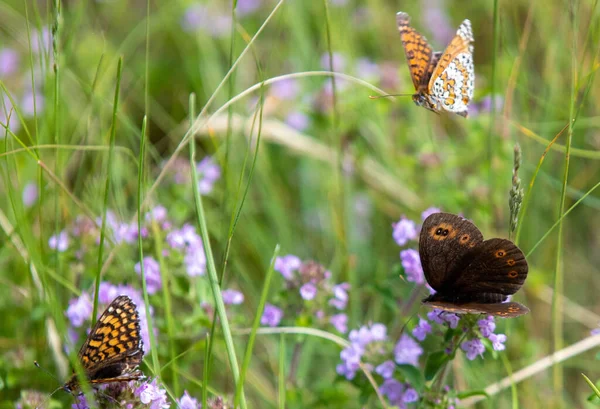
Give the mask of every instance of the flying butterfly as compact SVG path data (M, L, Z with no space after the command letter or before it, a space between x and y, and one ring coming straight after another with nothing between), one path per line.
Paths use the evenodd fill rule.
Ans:
M447 213L434 213L425 219L419 238L419 252L425 277L428 283L436 292L423 300L425 305L447 311L462 313L481 313L503 317L515 317L529 312L528 307L516 302L507 302L508 297L518 291L525 282L528 271L528 265L523 253L514 243L505 239L495 238L484 240L481 232L473 223L456 215Z
M78 353L78 358L88 381L92 385L138 380L145 377L138 368L142 361L144 353L140 328L139 315L135 304L127 295L120 295L113 300L97 321ZM65 384L54 391L50 396L60 389L72 393L80 389L80 384L74 371L71 377Z
M468 115L468 104L473 96L475 79L473 57L473 35L470 21L466 19L462 22L453 38L444 52L434 52L425 37L410 26L410 19L408 14L404 12L398 12L396 16L401 39L405 52L411 76L416 92L412 97L413 101L418 105L437 113L445 111L452 112L464 117Z

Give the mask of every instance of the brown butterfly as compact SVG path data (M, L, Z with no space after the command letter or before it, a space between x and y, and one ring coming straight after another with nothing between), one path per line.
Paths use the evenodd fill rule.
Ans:
M437 292L422 300L427 306L457 313L481 313L503 317L515 317L529 312L528 308L516 302L506 302L509 295L516 293L524 283L528 272L528 264L522 251L513 243L507 239L494 238L484 241L482 233L473 223L456 215L447 213L435 213L425 219L420 235L419 244L419 252L425 277L428 283Z
M138 368L142 361L144 353L140 329L139 315L134 302L127 295L120 295L113 300L97 321L78 353L78 358L89 383L93 385L117 382L124 382L145 378ZM51 396L58 390L62 389L70 393L80 390L80 384L75 372L69 380L50 395Z

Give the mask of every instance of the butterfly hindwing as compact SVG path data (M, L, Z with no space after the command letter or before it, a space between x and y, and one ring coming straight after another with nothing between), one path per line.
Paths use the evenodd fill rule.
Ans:
M429 301L424 303L429 307L439 309L450 312L459 313L481 314L492 315L500 317L515 317L529 313L529 308L519 303L515 302L494 303L490 304L480 303L474 303L456 304L448 302L438 301Z
M419 240L419 252L425 277L430 286L439 292L447 282L450 275L459 270L466 262L468 254L472 252L474 248L483 242L483 235L475 225L469 221L456 215L445 213L434 213L425 220L422 227Z

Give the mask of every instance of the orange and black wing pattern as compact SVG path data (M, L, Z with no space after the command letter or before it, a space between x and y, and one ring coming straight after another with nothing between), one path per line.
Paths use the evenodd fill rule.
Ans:
M407 13L403 12L398 12L396 16L397 20L397 24L401 39L405 52L412 80L416 90L426 89L434 67L433 62L434 55L430 46L426 38L410 26L410 19Z
M118 382L140 379L144 376L137 369L141 363L144 356L143 343L140 331L139 315L135 304L126 294L116 297L100 317L79 352L78 357L88 380L91 384ZM73 390L78 388L77 378L75 374L66 385L64 389Z

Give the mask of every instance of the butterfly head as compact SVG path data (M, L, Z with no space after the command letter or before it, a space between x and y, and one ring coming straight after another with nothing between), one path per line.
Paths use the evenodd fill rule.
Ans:
M418 106L419 106L423 107L433 112L439 112L435 103L429 96L423 93L416 93L412 95L412 99L414 103Z

